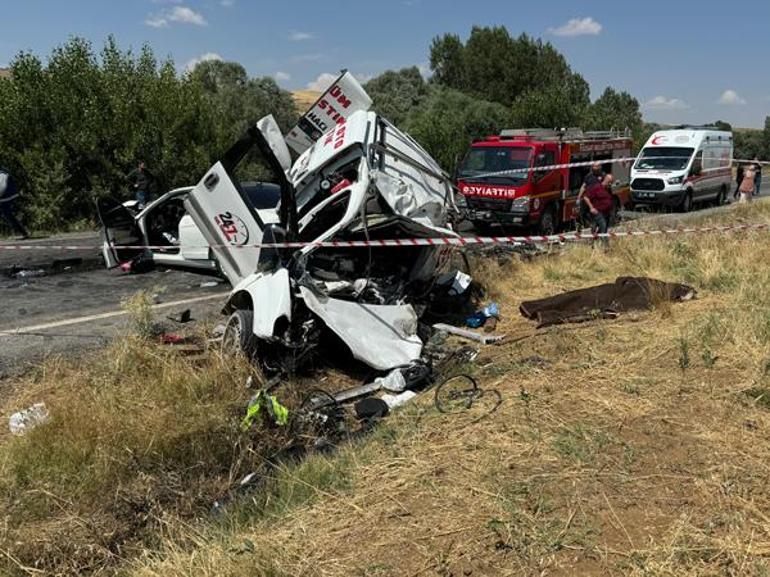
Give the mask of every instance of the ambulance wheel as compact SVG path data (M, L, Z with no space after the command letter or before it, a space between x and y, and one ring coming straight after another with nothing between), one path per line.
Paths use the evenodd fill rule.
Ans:
M685 195L680 206L680 212L687 213L691 211L693 207L693 202L692 191L688 191Z
M717 200L717 206L722 206L726 204L727 204L727 188L723 185L720 189L720 191Z
M548 236L552 235L556 233L556 212L554 206L552 204L546 208L541 216L538 227L538 231L541 235Z
M256 352L256 338L253 333L253 311L243 309L239 309L231 314L226 324L222 339L222 351L224 354L237 355L243 355L251 360Z

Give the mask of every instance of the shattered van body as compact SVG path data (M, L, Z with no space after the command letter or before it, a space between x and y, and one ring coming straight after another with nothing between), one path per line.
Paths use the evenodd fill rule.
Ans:
M213 166L186 198L184 205L215 254L221 271L234 286L225 310L232 314L227 328L235 332L234 338L243 348L255 348L265 365L298 363L315 348L326 329L343 341L355 358L380 371L404 366L420 358L423 343L417 334L418 318L448 249L442 246L329 248L308 245L296 250L254 246L281 241L315 242L345 240L405 239L456 236L448 224L452 198L451 184L446 174L419 144L374 112L358 111L324 135L291 165L287 145L271 115L261 120ZM244 193L234 175L238 165L254 147L273 170L281 192L278 206L257 210Z

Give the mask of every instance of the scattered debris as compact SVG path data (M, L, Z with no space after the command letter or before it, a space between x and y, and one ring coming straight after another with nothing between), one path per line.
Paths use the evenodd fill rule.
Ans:
M485 390L480 388L474 378L465 374L460 374L446 379L435 388L434 403L440 413L451 414L468 411L476 404L480 403L484 399L492 399L492 405L472 422L477 422L496 411L502 403L502 396L499 391L495 389Z
M465 329L442 323L433 324L434 329L474 341L479 342L485 345L497 343L501 341L505 338L505 335L483 335L470 330Z
M169 345L185 344L188 342L188 338L184 336L174 333L163 333L160 338L162 344L171 344Z
M23 269L12 273L12 278L19 279L24 279L42 277L46 275L46 271L41 268L37 269Z
M269 394L266 390L262 389L255 394L250 401L248 406L246 415L241 422L241 430L247 431L260 416L263 406L270 419L275 425L282 426L286 426L289 422L289 412L287 408L279 402L277 398L273 395Z
M121 271L130 274L142 274L154 270L155 264L152 258L152 255L145 252L143 252L134 258L128 261L123 262L118 265Z
M483 308L467 318L465 322L467 327L474 328L479 328L485 325L489 319L495 319L495 325L496 323L496 319L499 319L499 307L497 303L492 302Z
M169 315L167 318L172 321L180 324L184 324L188 323L192 320L191 313L191 309L186 309L175 315Z
M565 323L575 323L604 318L615 318L622 313L635 310L650 310L656 303L685 301L695 298L696 294L695 288L682 284L665 282L645 277L618 277L615 282L588 288L571 291L547 298L521 303L520 313L526 318L538 321L538 328Z
M218 281L213 280L211 281L207 281L203 282L199 285L201 289L202 288L213 288L219 286L220 282Z
M50 415L44 402L34 404L30 407L22 411L17 412L11 415L9 419L9 427L12 434L18 436L23 436L32 429L49 421Z

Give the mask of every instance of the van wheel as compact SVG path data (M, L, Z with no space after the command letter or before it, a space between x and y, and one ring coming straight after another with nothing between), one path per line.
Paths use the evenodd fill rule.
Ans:
M253 311L249 310L237 309L229 318L226 324L222 340L222 351L224 354L237 355L243 355L250 359L252 359L256 351L256 338L253 333Z
M541 216L538 227L538 231L541 235L548 236L552 235L556 233L556 212L554 206L552 204L546 208Z
M692 191L688 191L685 196L681 203L680 208L681 212L686 213L691 211L693 207Z
M717 206L722 206L726 204L727 204L727 189L724 185L720 188L720 192L717 199Z

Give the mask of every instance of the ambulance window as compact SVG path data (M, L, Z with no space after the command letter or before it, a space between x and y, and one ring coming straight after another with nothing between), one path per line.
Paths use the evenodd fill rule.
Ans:
M690 174L696 175L701 173L703 169L703 151L701 151L695 156L690 172Z

